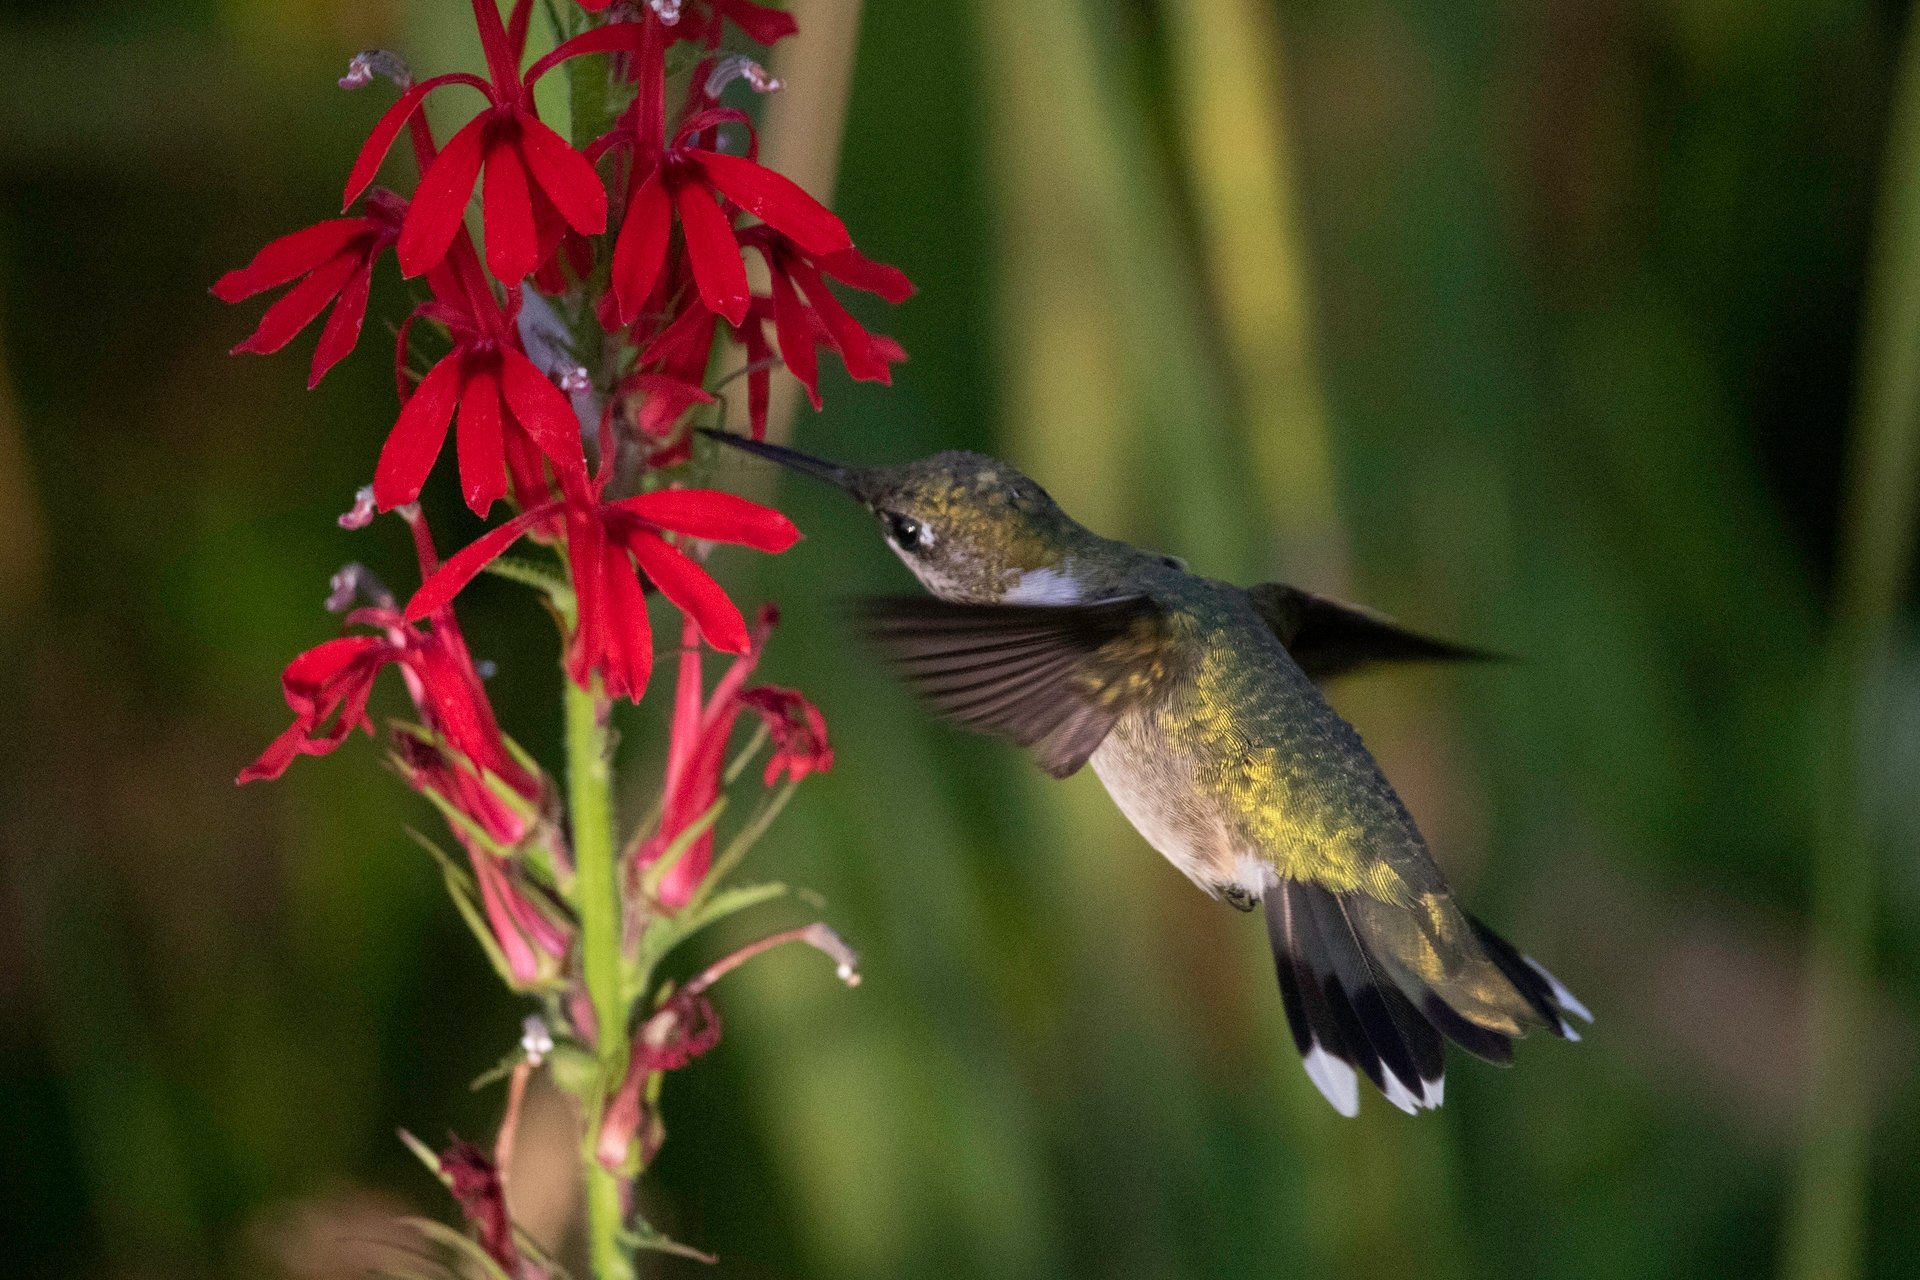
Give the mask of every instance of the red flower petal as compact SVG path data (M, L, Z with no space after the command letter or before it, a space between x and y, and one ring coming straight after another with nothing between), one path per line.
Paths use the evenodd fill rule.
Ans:
M568 647L565 666L570 679L584 688L593 669L600 665L605 647L605 637L601 562L607 553L605 528L593 514L569 511L566 521L566 555L576 591L577 614L575 631Z
M583 235L597 235L605 231L607 219L606 191L594 167L556 132L529 114L522 113L520 148L526 166L538 184L573 229Z
M396 246L403 275L412 279L441 262L459 229L481 169L486 130L493 116L490 112L476 117L454 135L420 180Z
M247 266L225 273L212 288L213 295L225 302L234 303L307 274L343 250L358 236L367 232L365 219L353 217L327 220L278 238L262 248Z
M677 185L674 194L697 286L705 304L737 327L744 319L749 303L749 286L744 264L729 220L710 191L695 181Z
M374 486L376 502L382 513L417 498L445 439L463 379L460 354L456 352L442 359L430 370L403 407L385 443L377 465Z
M778 553L788 549L801 538L793 522L777 510L723 491L700 489L663 489L608 504L658 528L706 540L746 545L765 552Z
M502 350L500 372L503 395L509 412L553 463L560 476L585 477L585 463L580 424L569 399L522 353L511 348Z
M496 376L488 370L478 370L468 378L460 398L456 442L463 495L470 509L484 519L493 502L505 495L507 486L500 391Z
M342 255L327 261L308 275L267 309L255 331L233 349L234 353L246 352L264 354L278 351L314 319L340 292L357 268L359 262L353 256Z
M797 32L798 24L790 12L744 0L715 0L714 7L716 14L732 21L754 42L768 46Z
M830 254L850 249L853 243L841 220L790 179L749 159L698 149L691 154L710 185L814 255Z
M820 275L811 265L797 260L791 263L792 276L805 293L816 314L832 338L850 375L857 380L891 383L891 368L875 348L874 338L844 309Z
M499 130L485 152L483 187L484 250L488 268L502 284L517 285L539 262L537 227L534 219L527 175L508 129Z
M444 77L437 77L416 84L404 92L381 117L363 145L347 180L342 203L343 210L352 204L377 175L381 164L400 132L414 112L419 109L427 93L438 84L446 82Z
M638 701L649 681L653 662L651 629L644 595L625 554L609 544L601 562L603 596L600 602L607 687L610 695Z
M776 333L783 363L805 389L813 407L817 412L823 404L818 388L818 359L815 339L806 309L799 299L791 280L782 269L772 269L771 288Z
M772 355L765 335L764 324L758 317L752 317L742 334L748 363L749 413L750 431L753 439L765 439L770 403L771 367Z
M716 582L687 556L651 532L637 528L626 532L625 542L649 578L672 603L693 620L710 646L723 652L744 653L749 649L749 636L739 610Z
M445 561L423 584L407 604L405 616L410 621L419 621L445 606L488 564L537 523L550 518L560 510L559 503L550 503L521 514L492 529Z
M897 268L868 258L856 249L847 249L840 252L821 256L816 259L817 267L832 277L857 289L878 295L888 302L898 304L918 291L905 274Z
M342 290L317 343L311 366L308 390L315 388L327 372L353 349L361 332L370 294L372 264L371 260L363 262Z
M666 255L671 224L670 200L657 168L633 193L615 245L612 262L612 282L618 303L621 323L630 323L639 313L660 274Z
M530 86L559 64L572 58L595 53L641 50L645 37L644 28L658 20L649 18L644 21L616 22L589 30L564 42L532 64L523 75L523 82ZM596 12L606 8L610 0L602 0L598 3L587 3L583 0L582 7Z

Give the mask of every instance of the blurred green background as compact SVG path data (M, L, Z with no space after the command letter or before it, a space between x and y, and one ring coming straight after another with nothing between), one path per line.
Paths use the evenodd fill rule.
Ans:
M795 439L822 453L876 461L971 446L1013 457L1088 523L1246 582L1278 576L1362 599L1423 627L1525 655L1509 668L1386 675L1339 691L1475 909L1549 963L1599 1015L1586 1044L1527 1043L1510 1073L1457 1058L1442 1113L1336 1118L1296 1065L1258 925L1199 897L1125 826L1089 775L1052 785L1009 750L933 726L849 644L841 600L907 582L859 512L805 487L782 493L810 540L777 562L722 561L740 592L786 609L766 669L824 705L840 755L756 854L755 873L811 886L864 957L867 984L849 994L812 954L773 955L721 987L722 1047L666 1084L670 1139L649 1185L652 1216L744 1277L1910 1276L1919 1270L1920 648L1894 607L1912 596L1910 508L1920 337L1920 173L1900 85L1907 6L1863 0L884 0L863 14L837 202L865 249L908 270L923 293L881 322L913 355L890 389L836 383ZM429 822L365 742L244 792L230 778L282 724L278 668L333 629L319 607L329 572L354 558L407 582L399 531L336 529L394 412L381 334L406 295L384 274L362 351L309 395L303 356L228 359L258 312L211 301L206 286L269 238L330 213L351 155L388 95L332 87L354 49L393 46L431 70L478 59L458 0L0 0L0 1179L0 1256L9 1277L350 1276L389 1212L450 1212L392 1130L489 1136L500 1099L466 1088L518 1035L518 1020L402 826ZM557 768L554 646L542 615L506 586L482 584L466 614L509 728ZM515 1185L520 1214L551 1240L573 1213L565 1112L536 1096ZM650 764L645 710L623 756L637 781Z

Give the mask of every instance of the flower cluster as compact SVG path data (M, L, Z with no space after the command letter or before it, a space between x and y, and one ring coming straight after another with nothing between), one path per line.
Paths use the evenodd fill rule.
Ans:
M776 621L770 606L750 626L704 563L715 543L782 553L800 536L780 511L692 482L699 467L691 420L743 376L748 431L765 436L773 371L785 367L818 409L823 351L856 379L887 382L903 350L853 317L835 287L901 302L913 289L901 271L864 256L837 215L759 160L754 119L729 95L773 92L780 85L732 40L767 46L795 33L789 14L748 0L589 0L547 5L553 47L532 57L534 2L471 0L486 69L416 79L398 55L372 50L353 58L342 88L392 82L400 91L358 152L345 182L343 214L277 239L213 288L228 303L283 289L236 352L275 353L325 314L309 370L313 387L360 342L376 273L388 255L417 292L397 331L394 360L399 407L346 528L397 511L411 530L421 583L404 604L358 566L339 574L330 603L350 629L293 659L282 679L293 722L239 778L277 778L298 755L325 755L364 728L379 672L397 670L415 711L390 732L393 769L444 814L463 859L433 848L457 903L504 981L540 1002L584 1117L600 1125L590 1177L615 1177L622 1205L664 1131L654 1105L659 1075L703 1054L719 1036L719 1017L703 992L736 958L677 988L654 977L659 960L689 932L773 894L716 888L801 779L832 764L821 711L795 690L748 683ZM503 732L453 609L462 588L487 568L540 590L561 628L569 696L568 794ZM658 814L619 839L604 778L609 701L642 701L655 668L654 596L681 614L678 672ZM437 1165L477 1223L486 1257L512 1272L517 1250L490 1164L463 1145ZM419 505L451 437L460 500L484 520L504 501L510 513L442 563ZM761 807L719 852L715 840L729 785L762 748ZM624 1249L660 1238L624 1216L590 1224L596 1273L623 1274ZM737 957L792 939L824 949L851 981L853 957L823 925L765 937ZM571 137L544 118L535 91L550 75L567 78ZM377 184L405 135L416 177L410 196ZM442 143L423 108L442 96L474 110ZM706 648L736 656L709 689L701 659ZM747 746L729 759L742 719L756 726ZM524 539L531 558L500 559Z

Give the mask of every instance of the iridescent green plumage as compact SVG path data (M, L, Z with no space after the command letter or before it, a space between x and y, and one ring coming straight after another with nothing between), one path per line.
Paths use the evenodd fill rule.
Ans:
M1263 904L1288 1018L1312 1080L1343 1113L1357 1108L1356 1068L1406 1111L1440 1103L1444 1036L1486 1059L1509 1061L1512 1041L1536 1026L1576 1039L1566 1017L1586 1013L1558 982L1458 907L1412 818L1353 728L1331 708L1315 682L1374 662L1485 658L1485 654L1409 632L1377 614L1274 583L1247 589L1195 575L1177 560L1096 535L1068 518L1038 485L1001 461L955 452L895 467L845 468L772 446L726 437L730 443L839 485L879 515L890 546L936 597L876 602L868 624L882 648L937 709L959 722L1017 740L1057 777L1090 763L1122 811L1149 842L1205 891L1246 911Z

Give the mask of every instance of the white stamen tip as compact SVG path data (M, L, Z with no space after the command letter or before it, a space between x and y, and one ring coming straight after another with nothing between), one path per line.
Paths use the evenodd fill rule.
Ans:
M337 522L341 528L349 530L358 530L366 528L372 521L377 513L377 507L372 486L364 486L356 491L353 504L348 511L339 516Z
M529 1015L523 1021L523 1032L520 1045L530 1065L537 1067L555 1049L555 1043L547 1025L539 1015Z
M357 53L350 61L346 74L336 81L342 90L355 90L369 85L377 78L387 78L404 91L412 86L413 80L409 65L397 54L387 50L373 49Z

